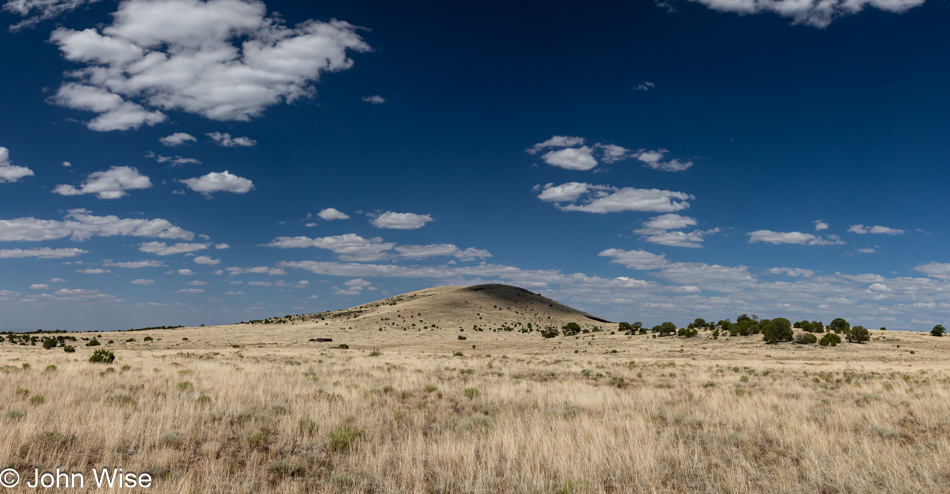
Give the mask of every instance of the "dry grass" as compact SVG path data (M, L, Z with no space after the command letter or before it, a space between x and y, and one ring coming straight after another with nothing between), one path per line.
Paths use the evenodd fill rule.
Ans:
M0 343L0 465L27 471L115 466L156 476L153 492L578 492L753 492L892 493L947 492L950 485L950 416L950 375L947 370L950 340L917 334L875 332L871 343L830 348L789 344L765 346L758 336L710 339L707 332L691 339L593 334L544 341L537 333L417 331L358 329L350 323L249 325L101 335L100 341L118 357L112 365L88 363L92 349L77 344L77 353ZM333 343L307 342L317 336L334 338ZM348 350L330 348L346 342Z

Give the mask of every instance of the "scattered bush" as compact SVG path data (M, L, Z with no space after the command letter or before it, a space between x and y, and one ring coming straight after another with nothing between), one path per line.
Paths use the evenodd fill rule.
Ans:
M114 352L102 349L97 349L89 359L89 362L94 363L112 363L115 359Z
M830 346L834 347L841 343L841 338L835 333L830 332L825 334L818 343L822 346Z
M96 346L100 346L100 342L97 339L93 338L93 339L88 342L87 342L85 346L90 347Z
M378 348L374 348L369 355L369 356L373 357L382 355L382 353Z
M464 395L471 400L479 396L480 394L479 390L476 388L466 388L464 391Z
M870 340L870 334L868 330L862 326L858 325L851 328L847 334L847 338L849 342L856 343L862 343L866 342Z
M184 382L179 382L176 387L182 390L187 390L191 389L193 386L192 382L186 381L182 381Z
M346 425L342 425L329 432L328 436L330 449L335 452L345 452L349 450L362 433L358 429L354 429Z
M763 339L769 344L776 344L783 341L792 341L793 337L793 332L790 321L784 318L775 318L764 324Z
M800 344L814 344L818 342L818 337L811 333L801 332L803 333L798 333L795 337L795 343Z
M581 332L581 327L575 322L571 322L566 324L562 327L562 334L565 336L575 336Z
M559 335L557 328L550 328L550 327L541 331L541 333L542 337L547 338L553 338Z
M205 395L202 395L197 398L196 403L200 405L204 405L209 404L212 402L211 398Z
M272 463L268 467L268 471L273 474L280 476L288 476L293 477L303 475L306 471L306 466L299 463L283 460L279 460Z
M829 328L832 331L837 334L844 332L850 331L850 325L845 319L841 318L836 318L830 323Z
M45 403L45 398L41 395L35 395L29 399L29 403L32 405L39 405Z
M75 347L68 345L67 345L63 347L65 353L74 353L75 351Z
M943 325L937 324L939 325L934 326L932 330L931 331L931 335L934 336L938 337L942 337L946 331Z

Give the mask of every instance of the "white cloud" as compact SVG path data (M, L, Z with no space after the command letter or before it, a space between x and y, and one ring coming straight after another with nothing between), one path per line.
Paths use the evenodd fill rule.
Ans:
M929 263L918 265L913 270L923 273L927 276L947 281L950 280L950 263L929 262Z
M154 283L154 280L148 279L137 279L132 281L129 283L136 285L150 285Z
M409 245L394 247L400 256L413 259L419 259L440 256L452 256L464 261L487 258L492 256L487 250L472 248L468 248L463 250L452 244L430 244L428 245Z
M814 221L815 225L815 230L818 231L826 230L829 228L829 224L827 223L822 220L816 220Z
M60 278L54 278L50 280L50 282L57 283L67 282L67 280Z
M597 166L598 163L593 156L593 149L587 146L583 146L578 148L566 148L547 152L540 158L549 165L571 170L589 170Z
M691 161L682 162L676 159L668 161L662 161L665 155L670 150L662 149L642 151L642 150L636 154L637 159L644 163L644 166L653 169L663 171L674 172L685 171L694 165Z
M311 238L301 236L295 237L279 237L264 246L282 248L304 248L315 247L330 250L339 256L342 260L365 261L381 260L387 257L386 253L391 250L397 244L383 242L381 238L376 237L367 239L355 234L345 234L345 235Z
M848 232L859 234L879 234L896 235L903 234L905 230L896 229L879 225L870 227L859 224L849 226Z
M665 231L651 234L644 236L644 240L656 244L668 246L678 247L701 248L705 236L718 233L721 229L715 228L710 230L695 230L691 232L669 231Z
M54 187L53 192L65 196L70 196L88 194L96 194L99 199L117 199L127 195L127 190L143 189L150 188L152 184L147 176L140 174L136 168L132 167L120 166L122 167L112 167L106 171L94 172L88 175L85 183L78 189L70 185L61 184Z
M642 83L635 87L634 90L639 91L648 91L655 88L656 87L654 83L648 81L643 83Z
M837 245L845 243L834 236L829 236L825 238L811 234L807 234L799 232L776 232L768 230L760 230L749 233L750 238L749 243L766 242L764 243L781 244L818 245Z
M264 266L257 267L246 268L232 267L225 268L232 277L239 274L256 274L279 275L286 275L286 273L283 269L277 268L272 268Z
M168 111L177 110L198 114L210 119L246 121L261 115L267 107L284 102L290 103L311 97L322 73L346 70L354 64L347 56L348 50L364 52L371 48L356 34L357 28L343 21L324 22L309 20L290 28L278 16L267 16L265 3L255 0L128 0L119 4L111 25L102 28L77 31L59 28L50 36L66 59L86 66L68 74L80 83L66 83L61 87L56 101L65 106L102 113L89 126L97 130L127 129L149 122L146 106ZM101 92L97 100L113 99L94 106L65 94L71 86L82 86ZM134 107L140 115L121 118L109 115L122 105ZM151 112L153 121L165 118L158 110ZM94 126L97 120L114 120L108 125Z
M214 248L218 250L228 249L230 248L229 244L225 243L219 243L214 245Z
M661 231L684 228L697 225L697 221L693 218L673 213L669 213L653 217L643 223L643 228L634 231L637 233L648 234L658 233Z
M214 259L208 256L198 256L193 259L194 263L205 265L216 265L220 263L220 259Z
M687 200L694 199L692 195L680 192L652 189L621 188L572 182L555 187L550 184L545 185L541 194L537 197L549 202L556 202L555 206L564 211L578 211L594 213L603 213L629 211L658 212L674 212L689 208ZM583 199L582 204L572 204L562 205L561 202L574 202L589 192L589 196Z
M191 281L187 283L188 285L195 286L203 286L208 284L208 282L199 280L194 280L196 281Z
M247 283L248 285L253 286L264 286L269 287L273 285L271 282L267 281L252 281Z
M68 161L63 161L61 165L68 168L72 166L72 164Z
M26 167L12 165L9 159L9 151L7 148L0 146L0 183L15 182L22 178L29 176L34 176L34 172Z
M98 268L86 268L88 269L77 270L76 273L91 274L100 274L111 273L111 270L104 269Z
M65 221L49 220L42 220L31 217L16 218L11 220L0 220L0 241L38 241L58 239L69 236L76 241L86 240L94 236L132 236L190 240L194 237L194 233L182 229L163 219L138 219L120 218L116 216L95 216L85 209L68 210Z
M701 263L681 262L669 262L664 255L658 255L640 250L626 251L614 248L600 252L599 256L612 258L611 262L623 265L631 269L647 271L653 271L652 275L661 278L683 285L699 287L716 291L738 291L754 281L754 277L749 273L746 266L731 267Z
M599 143L595 146L602 151L602 161L609 164L624 160L630 157L630 150L620 146L611 144L601 144Z
M159 141L164 145L170 147L174 147L178 146L187 142L197 142L197 139L193 136L187 133L181 132L177 132L168 136L160 138Z
M814 275L814 272L812 270L797 268L777 267L779 268L772 268L767 271L771 274L783 274L787 276L794 277L804 277L808 278Z
M147 242L140 245L139 250L143 252L150 253L161 256L177 254L193 252L209 248L208 244L198 243L177 243L170 246L163 242Z
M856 14L868 6L893 13L902 13L912 8L923 4L924 0L801 0L794 1L781 0L694 0L716 11L736 13L740 15L755 14L764 12L777 14L783 17L791 18L794 24L803 24L821 28L826 27L836 18L845 15Z
M127 262L114 262L110 260L105 260L102 265L109 267L115 267L131 269L136 269L148 267L163 267L165 266L164 262L156 260L147 260Z
M196 274L195 272L189 269L185 268L186 269L179 269L177 270L177 274L187 276L191 276Z
M31 284L29 288L31 289L40 290L44 290L49 288L50 287L46 284Z
M24 28L32 27L41 21L55 18L64 13L75 9L87 3L93 3L99 0L9 0L3 5L3 10L17 14L23 17L31 16L16 24L9 27L10 31L14 32Z
M371 96L365 96L361 98L362 101L367 102L374 105L386 103L386 99L379 95L373 95Z
M79 255L88 253L88 251L76 248L64 248L52 249L44 246L44 248L24 249L0 249L0 259L7 258L18 258L35 257L45 259L51 259L75 257Z
M363 289L371 287L372 283L368 281L358 278L347 281L344 284L346 289L337 289L335 293L342 295L357 295L361 293Z
M237 194L244 194L254 189L253 182L248 179L231 174L226 169L223 173L213 172L203 176L181 180L178 180L194 191L202 193L208 197L215 192L229 192Z
M179 155L173 156L174 157L160 155L150 151L151 152L146 153L146 157L153 158L159 163L170 163L171 166L182 166L186 164L201 164L202 162L196 159L183 157Z
M349 216L345 214L334 208L325 208L318 213L319 217L326 221L337 220L342 220L349 219Z
M856 250L858 251L856 252L868 254L874 253L877 251L873 248L861 248Z
M194 294L203 293L204 293L204 289L196 288L188 288L186 289L181 289L176 291L176 293Z
M160 111L149 111L138 104L126 101L120 96L110 92L106 89L77 83L64 83L50 100L58 105L75 109L99 113L99 116L87 123L87 127L93 130L102 132L116 130L136 129L145 124L151 126L164 121L168 118ZM53 33L53 40L56 41L58 30Z
M544 149L553 147L556 148L570 147L583 145L584 139L580 137L572 136L557 136L557 135L545 141L537 144L529 148L524 151L533 155Z
M212 133L205 134L210 137L219 145L225 147L250 147L256 145L257 141L247 137L234 137L233 139L229 133L212 132Z
M423 215L411 213L399 213L388 211L371 220L371 224L378 228L396 229L405 230L422 228L425 224L435 220L428 214Z
M628 268L638 270L654 270L664 268L670 264L663 254L658 255L642 250L636 250L626 251L619 249L613 248L602 251L597 255L612 258L611 262L620 264Z

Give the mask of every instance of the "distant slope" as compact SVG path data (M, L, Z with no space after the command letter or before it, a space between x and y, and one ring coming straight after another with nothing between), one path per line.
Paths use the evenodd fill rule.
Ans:
M475 326L488 330L506 327L521 329L531 323L534 328L559 327L569 322L575 322L585 327L600 326L609 321L586 313L516 286L494 284L471 286L454 286L430 288L407 293L344 310L291 317L295 321L351 321L361 327L413 328L432 327L451 329L463 328L469 330Z

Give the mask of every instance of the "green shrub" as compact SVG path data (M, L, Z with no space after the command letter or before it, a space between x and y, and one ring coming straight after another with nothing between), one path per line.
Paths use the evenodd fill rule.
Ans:
M75 347L68 345L67 345L63 347L65 353L74 353L75 351Z
M562 327L562 334L565 336L574 336L580 333L581 327L575 322L569 322Z
M101 344L100 343L97 339L93 338L93 339L88 342L87 342L86 346L89 347L98 346Z
M340 473L332 476L331 481L335 484L341 487L348 487L352 486L355 482L353 476L346 473Z
M817 336L811 333L801 332L803 333L798 333L795 337L795 342L799 344L814 344L818 342Z
M347 425L342 425L329 432L328 436L330 449L335 452L344 452L349 450L362 433L357 429L352 428Z
M841 339L836 333L829 332L824 334L824 335L818 343L822 346L830 346L834 347L841 343Z
M460 335L458 335L457 339L461 341L467 340L467 337Z
M476 388L466 388L464 391L464 395L471 400L479 396L480 394L479 390Z
M45 398L41 395L35 395L29 399L29 403L32 405L39 405L45 403Z
M557 329L552 327L550 327L541 331L541 334L543 338L552 338L557 337L559 333Z
M94 351L93 355L89 357L89 362L94 363L112 363L115 359L114 352L102 349L99 349Z
M829 329L835 333L838 334L849 331L850 329L850 325L845 319L841 318L835 318L829 325Z
M269 441L269 437L266 433L262 432L258 432L247 437L247 441L248 445L251 449L261 450L266 449L267 445Z
M943 325L937 324L939 325L934 326L932 330L931 331L931 335L934 336L938 337L942 337L946 331Z
M868 330L862 326L858 325L851 328L847 334L847 338L849 342L856 343L862 343L866 342L870 340L870 334Z
M48 365L44 370L44 372L54 372L57 370L57 366L55 365Z
M306 471L306 466L299 463L283 460L279 460L272 463L268 467L268 471L273 474L280 476L288 476L293 477L303 475Z
M793 337L793 332L790 321L784 318L775 318L764 324L763 339L768 344L776 344L783 341L792 341Z
M187 390L191 389L193 386L192 382L186 381L182 381L184 382L179 382L176 387L182 390Z
M11 410L6 412L5 416L9 419L14 420L20 419L26 415L25 413L17 410Z
M200 405L204 405L209 404L212 402L211 398L205 395L202 395L197 398L196 403Z
M382 355L382 353L378 348L374 348L369 355L369 356L373 357Z
M57 346L57 340L52 338L44 338L43 341L43 348L46 349L51 349Z

